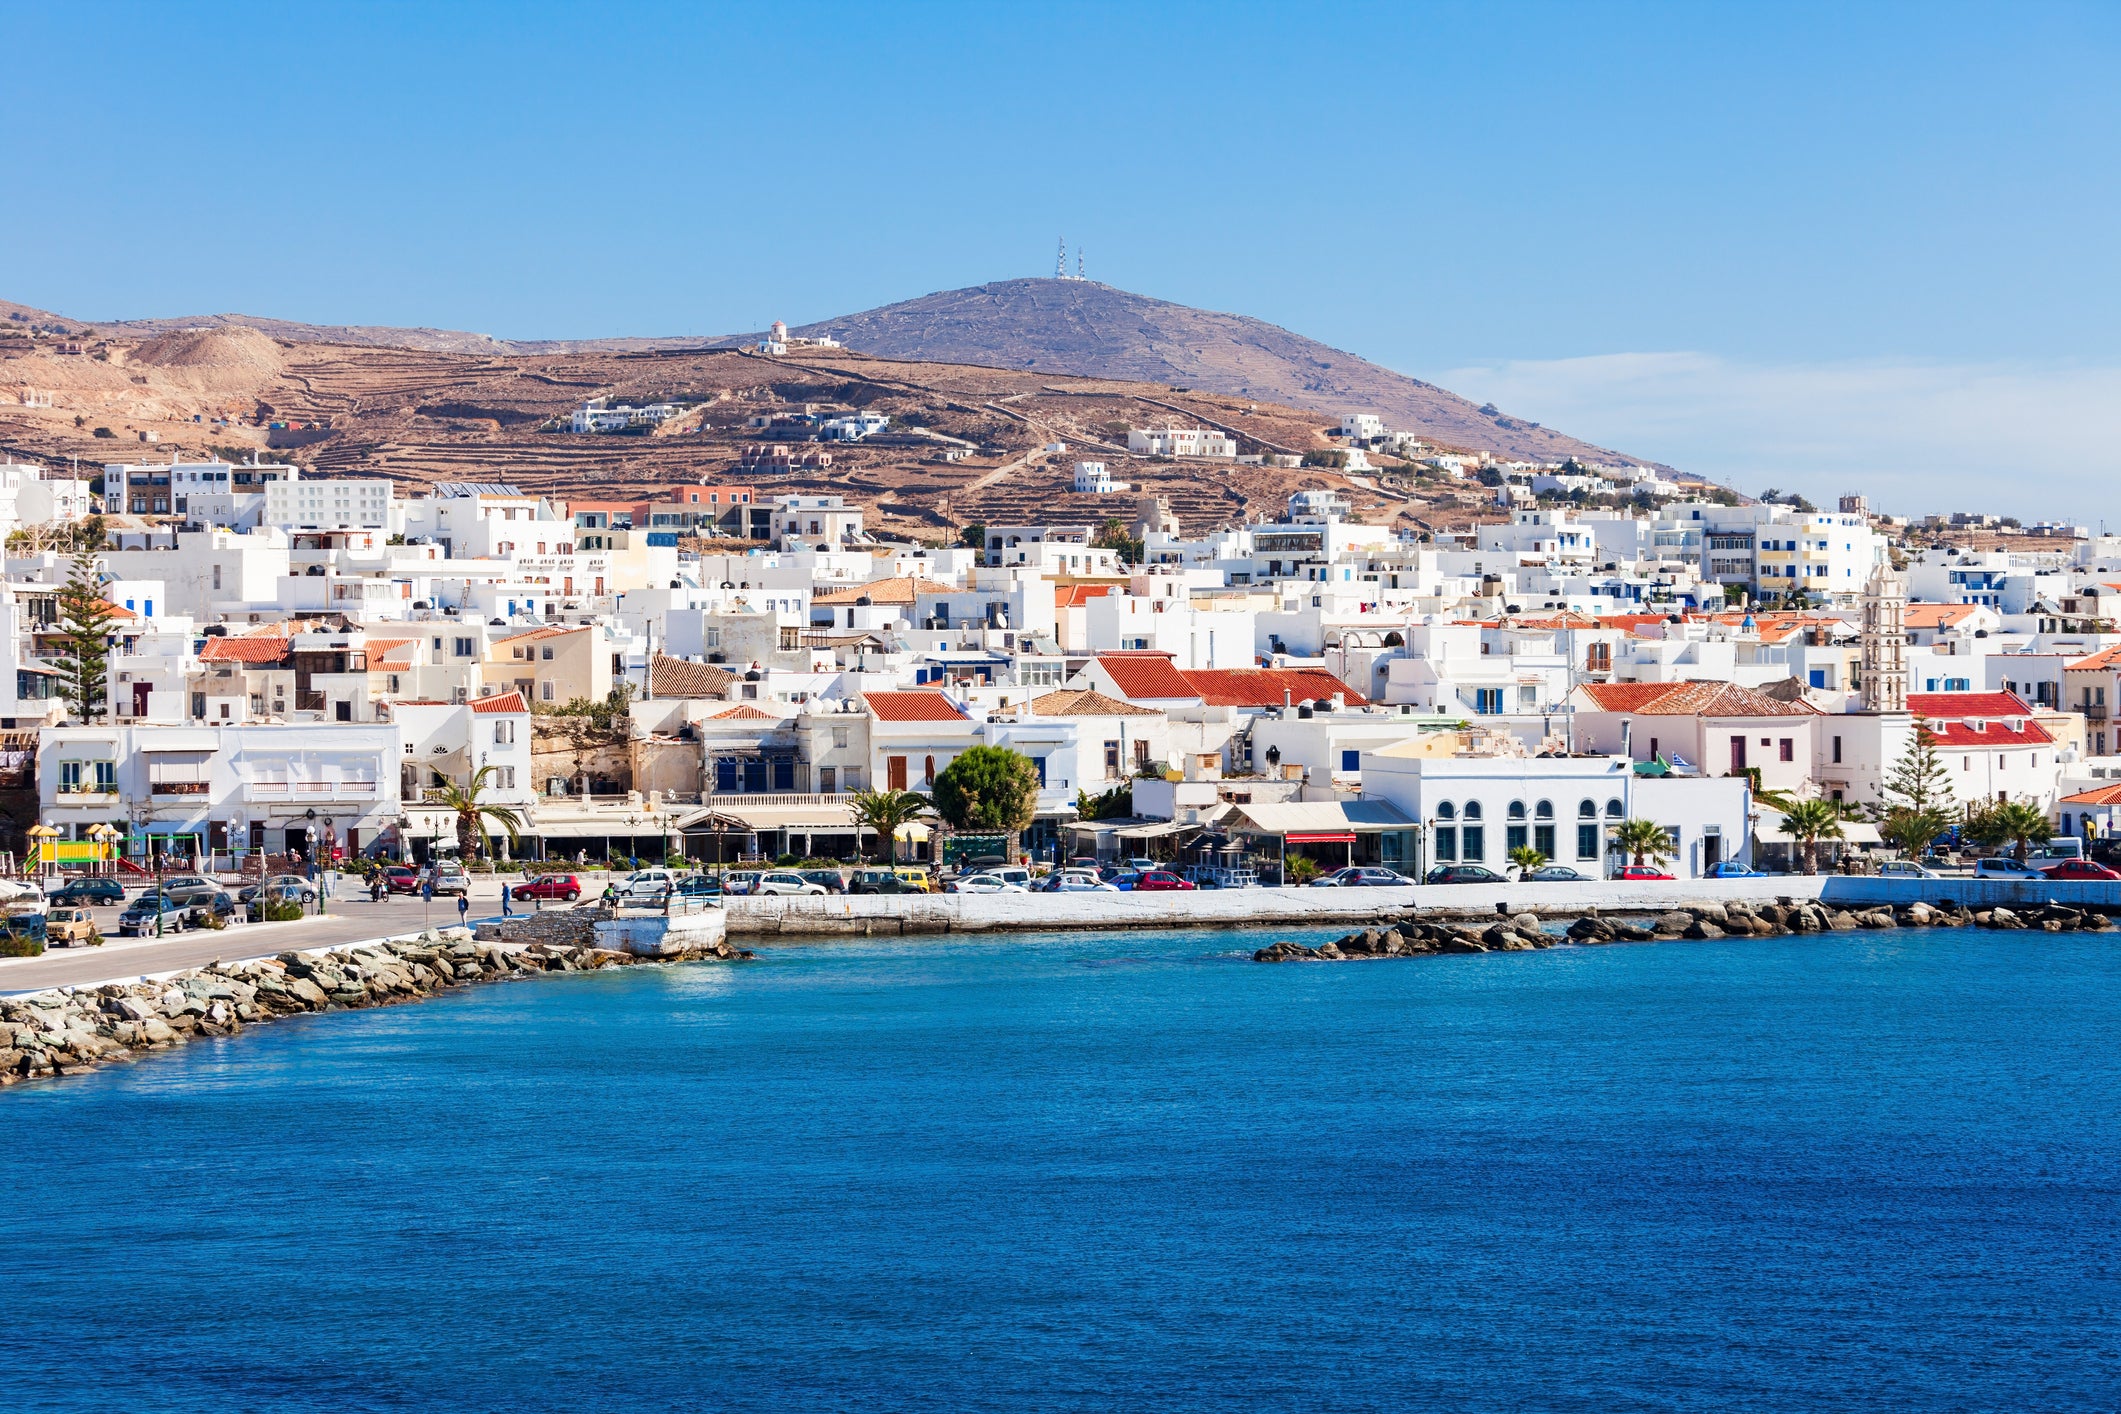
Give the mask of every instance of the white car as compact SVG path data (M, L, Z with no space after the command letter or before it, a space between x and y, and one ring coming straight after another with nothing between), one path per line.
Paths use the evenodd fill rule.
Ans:
M0 901L12 901L43 897L43 889L34 881L0 879Z
M2008 857L1981 858L1975 862L1974 875L1975 879L1993 879L2050 882L2045 875L2037 869Z
M1879 876L1885 878L1939 879L1941 875L1919 864L1909 861L1894 861L1881 864L1879 868Z
M1018 893L1029 892L1025 885L1011 882L993 874L975 874L956 879L949 887L949 891L960 893Z
M625 898L662 898L674 889L678 877L675 872L665 868L655 867L635 871L617 883L618 894Z
M767 872L760 875L752 891L755 895L781 895L822 896L828 892L823 886L805 879L799 873L784 870Z
M1055 875L1045 887L1045 891L1066 893L1075 892L1119 892L1116 886L1101 881L1096 874L1086 870L1068 870Z

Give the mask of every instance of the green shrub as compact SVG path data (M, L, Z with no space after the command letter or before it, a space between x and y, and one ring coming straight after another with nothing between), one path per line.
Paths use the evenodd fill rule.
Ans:
M304 916L303 908L299 903L285 900L269 900L253 905L258 922L278 922L297 921Z
M0 933L0 957L32 957L42 955L45 951L44 940L26 934L7 930Z
M227 917L209 908L198 916L193 925L213 931L225 930L229 926Z

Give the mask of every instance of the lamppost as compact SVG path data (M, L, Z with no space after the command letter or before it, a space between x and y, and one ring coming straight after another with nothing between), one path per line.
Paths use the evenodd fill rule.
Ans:
M144 801L135 801L128 809L128 817L135 827L134 832L141 841L143 850L149 853L152 865L154 882L152 895L156 902L156 935L158 939L164 936L164 900L162 896L162 863L160 854L150 848L147 826L151 822L152 806Z
M332 817L324 816L320 821L324 837L322 851L325 861L325 870L319 883L317 912L320 917L326 913L334 873L331 861L334 837Z

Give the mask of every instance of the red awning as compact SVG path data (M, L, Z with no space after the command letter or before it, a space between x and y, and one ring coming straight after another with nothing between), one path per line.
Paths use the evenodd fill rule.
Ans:
M1284 842L1294 844L1314 844L1318 843L1351 844L1357 842L1354 832L1291 832L1284 835Z

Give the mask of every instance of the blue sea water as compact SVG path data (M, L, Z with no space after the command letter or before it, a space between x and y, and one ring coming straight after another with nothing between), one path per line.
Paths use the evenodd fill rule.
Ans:
M2 1093L0 1400L8 1410L170 1410L2111 1409L2121 1402L2116 1024L2121 1018L2121 946L2072 936L1908 932L1268 967L1244 959L1265 938L1216 932L872 941L774 947L754 965L629 970L481 987L420 1005L282 1022L87 1077Z

